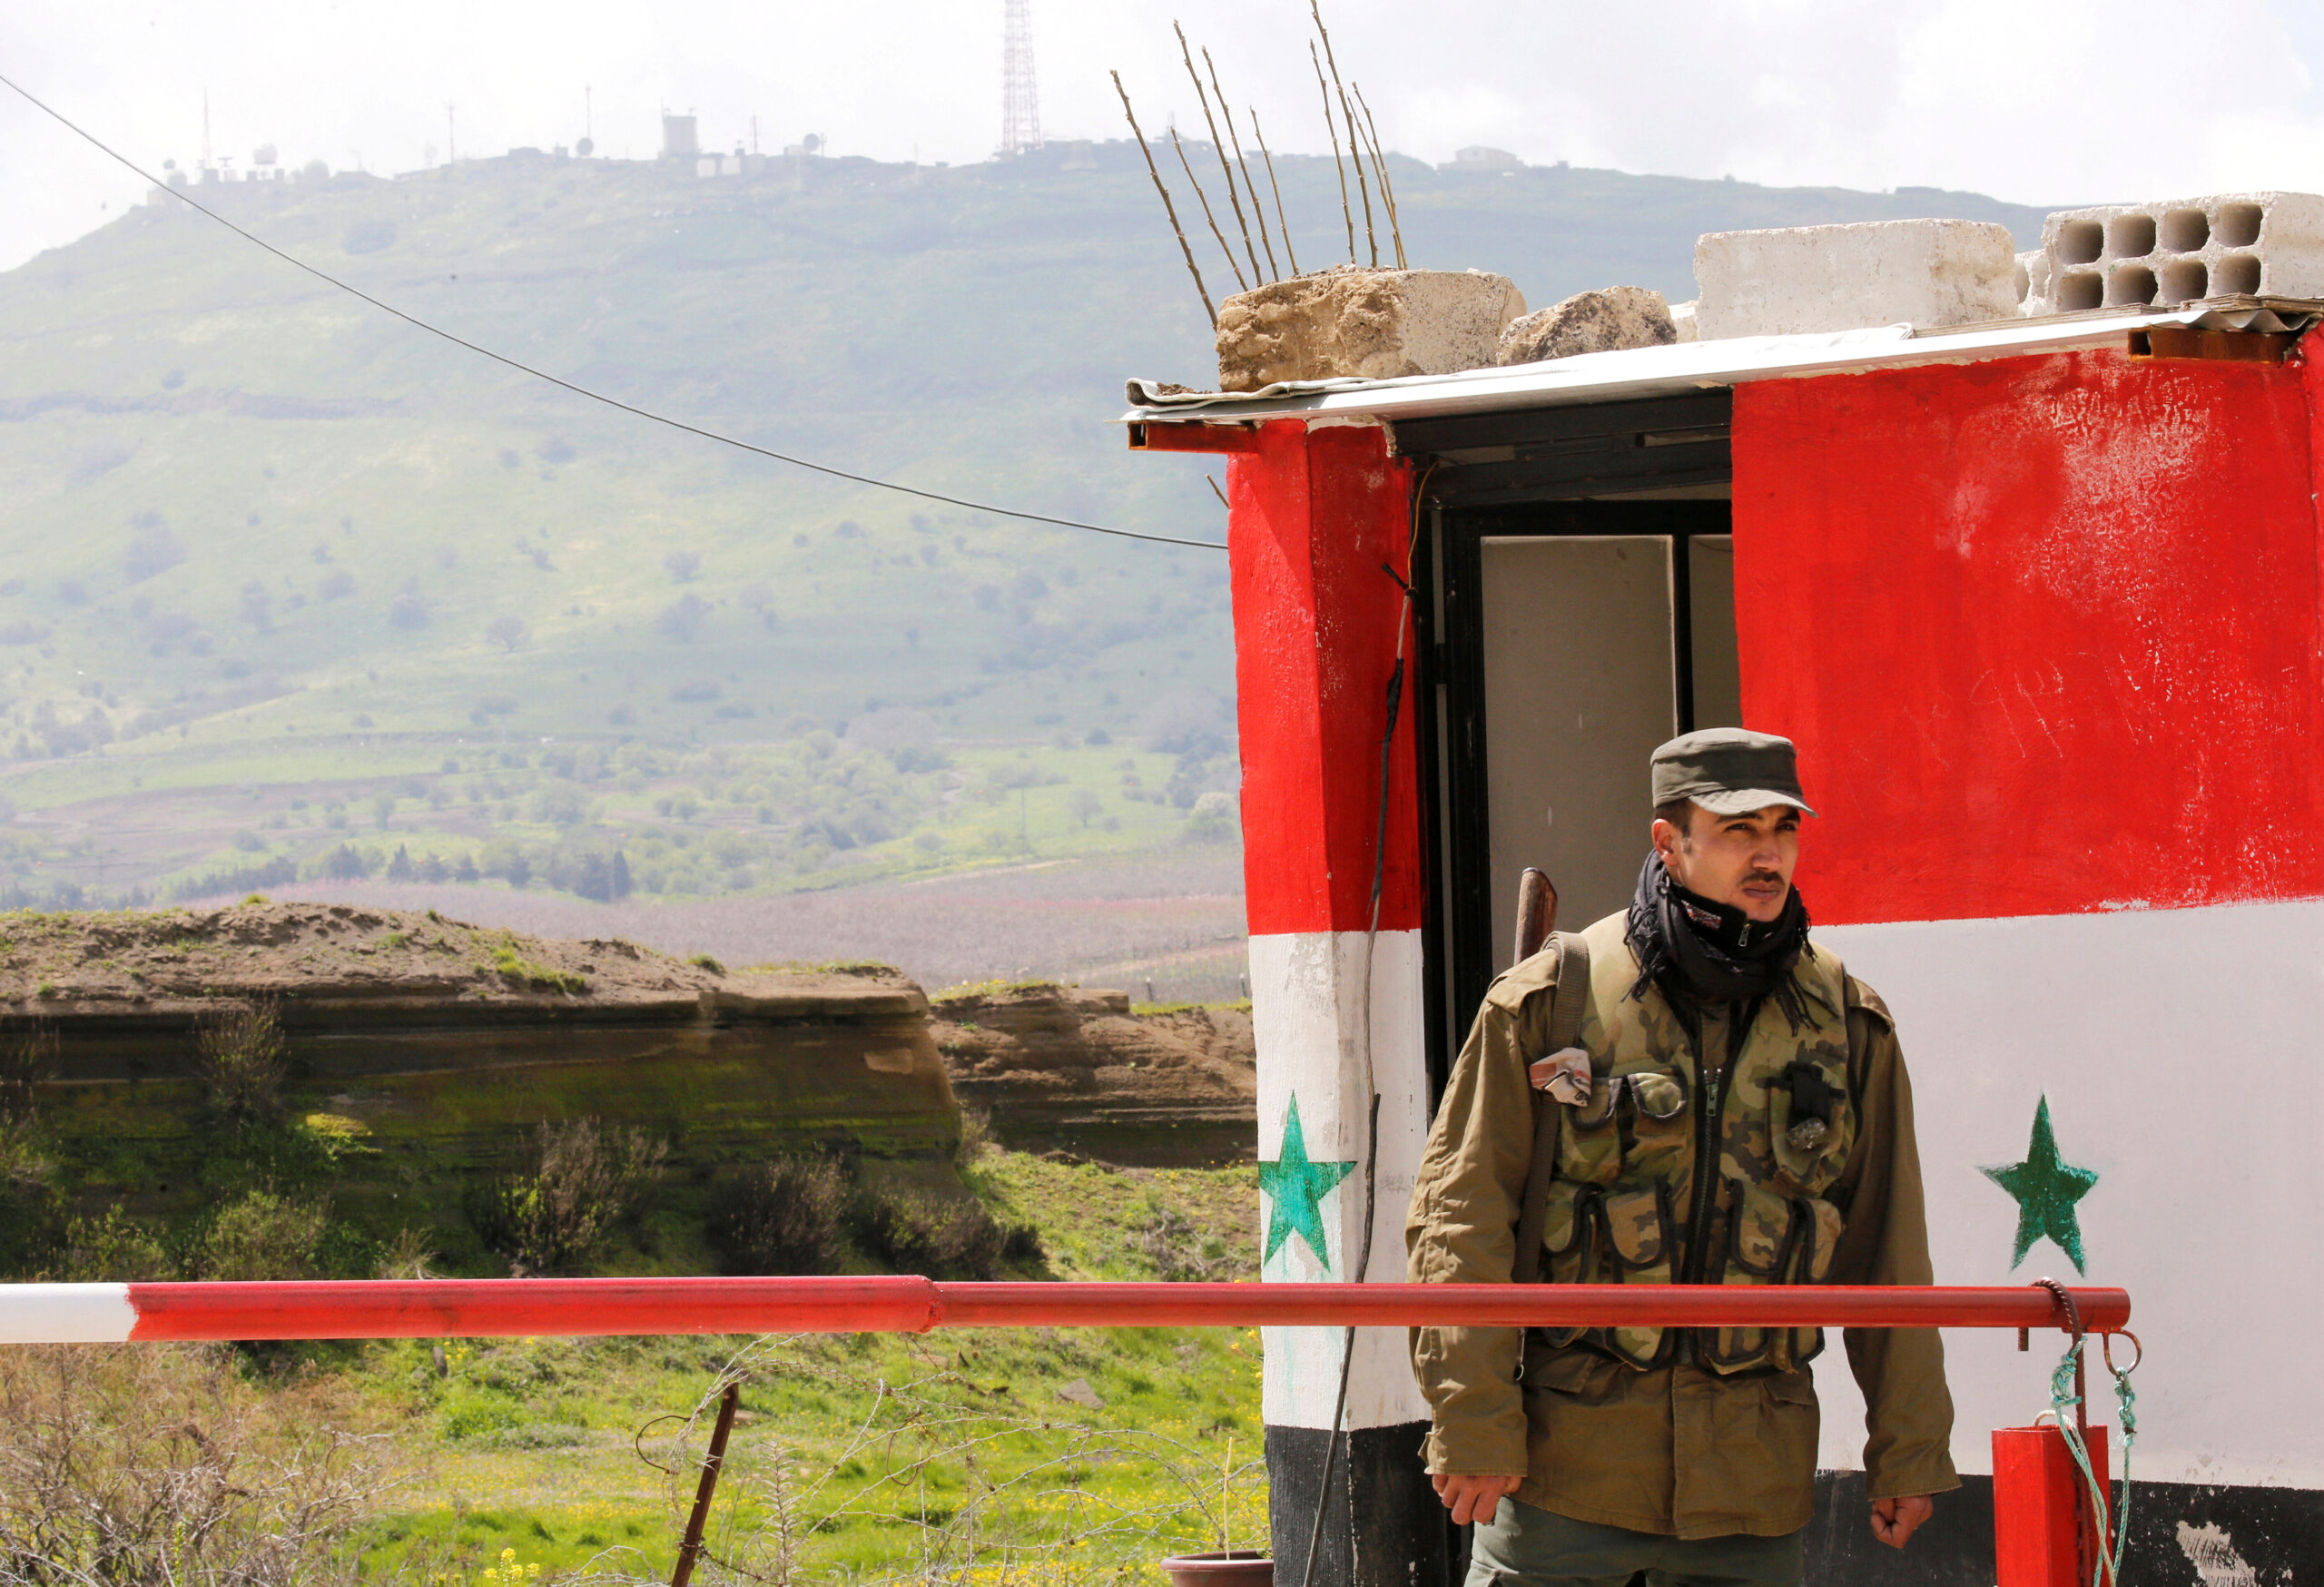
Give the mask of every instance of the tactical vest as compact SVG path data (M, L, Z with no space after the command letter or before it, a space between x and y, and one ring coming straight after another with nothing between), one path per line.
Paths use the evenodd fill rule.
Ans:
M1823 1197L1841 1175L1857 1134L1856 1098L1850 1094L1845 975L1839 961L1821 947L1796 966L1806 1017L1797 1030L1774 998L1766 999L1735 1053L1728 1010L1706 1010L1699 1052L1696 1038L1656 986L1631 996L1640 968L1626 940L1626 918L1619 912L1590 927L1590 999L1576 1042L1589 1053L1593 1083L1587 1101L1564 1105L1543 1236L1543 1276L1549 1282L1801 1284L1824 1281L1844 1227L1841 1212ZM1719 1373L1794 1368L1821 1349L1820 1329L1755 1328L1599 1328L1543 1331L1553 1346L1582 1341L1642 1371L1669 1360L1688 1336L1694 1361Z

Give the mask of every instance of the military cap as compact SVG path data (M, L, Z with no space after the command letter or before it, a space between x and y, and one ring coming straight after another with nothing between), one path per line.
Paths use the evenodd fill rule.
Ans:
M1737 727L1702 729L1670 740L1653 752L1651 772L1653 804L1658 807L1674 800L1688 799L1717 815L1737 815L1775 805L1788 805L1812 816L1817 813L1805 803L1796 769L1796 750L1790 739Z

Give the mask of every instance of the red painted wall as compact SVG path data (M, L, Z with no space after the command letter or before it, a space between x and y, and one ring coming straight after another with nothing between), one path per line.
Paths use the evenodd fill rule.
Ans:
M1381 743L1403 600L1383 567L1409 567L1409 464L1387 456L1383 430L1342 425L1308 431L1300 420L1275 420L1262 428L1256 451L1231 456L1227 466L1248 926L1252 933L1364 930L1367 924L1379 811ZM1422 920L1413 741L1408 693L1393 750L1382 929L1416 929Z
M2155 360L2092 352L1741 386L1733 428L1737 601L1746 722L1797 739L1808 795L1825 815L1812 825L1800 880L1816 918L1828 923L2039 914L2324 896L2324 741L2319 741L2319 528L2310 458L2324 381L2299 368Z

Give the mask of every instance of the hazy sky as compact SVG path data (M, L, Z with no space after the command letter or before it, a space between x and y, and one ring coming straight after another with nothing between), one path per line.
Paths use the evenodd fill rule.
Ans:
M1344 73L1363 81L1391 148L1435 161L1472 142L1510 148L1527 159L1779 183L1965 187L2029 202L2138 199L2266 187L2324 190L2324 0L1950 0L1898 5L1894 0L1333 0L1327 10ZM589 84L599 153L643 157L655 151L660 108L696 111L705 143L780 145L814 130L838 153L957 163L983 158L998 142L1002 0L851 0L846 4L606 5L601 0L178 1L165 7L106 0L15 0L0 11L0 71L143 162L198 159L206 89L215 152L245 164L254 145L271 141L286 161L394 172L442 158L452 135L464 154L577 140ZM1320 115L1305 54L1306 0L1186 0L1172 8L1123 0L1034 0L1042 123L1049 137L1118 135L1123 124L1105 72L1118 66L1149 126L1196 115L1168 26L1174 12L1213 54L1236 103L1257 102L1275 149L1321 149ZM141 196L137 181L0 89L0 269L81 234Z

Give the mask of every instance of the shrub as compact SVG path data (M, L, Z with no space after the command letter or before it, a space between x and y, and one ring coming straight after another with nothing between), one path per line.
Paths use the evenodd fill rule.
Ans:
M66 1230L63 1267L64 1276L74 1282L131 1282L168 1279L176 1276L175 1267L157 1232L126 1217L116 1205L101 1219L74 1218Z
M222 1209L201 1233L187 1252L185 1265L191 1277L207 1280L247 1281L295 1279L314 1276L316 1254L328 1223L328 1208L322 1201L290 1199L266 1190L253 1190Z
M392 221L382 218L370 218L356 222L349 227L343 236L343 247L348 253L357 255L380 251L391 246L396 239L396 229Z
M124 1349L99 1346L13 1346L0 1353L0 1573L12 1582L109 1582L123 1587L273 1587L350 1577L342 1550L353 1528L393 1484L378 1464L376 1439L331 1431L311 1395L268 1393L242 1380L225 1347L143 1346Z
M706 1227L728 1273L766 1275L815 1275L837 1272L847 1251L844 1225L847 1197L842 1168L833 1158L820 1157L777 1158L724 1178L714 1186Z
M1005 1228L995 1221L985 1204L972 1198L942 1198L916 1189L866 1198L859 1206L858 1220L864 1247L896 1270L942 1279L991 1279L1003 1261L1038 1258L1039 1241L1030 1228Z
M231 1005L202 1017L197 1026L197 1074L205 1086L210 1107L229 1120L244 1125L275 1122L283 1116L283 1089L290 1073L290 1053L275 1004L268 999Z
M621 1130L603 1127L596 1119L585 1118L563 1122L543 1121L537 1129L525 1170L500 1179L469 1199L468 1217L485 1245L507 1259L517 1276L566 1270L585 1262L662 1172L668 1143L635 1129Z
M37 1117L37 1083L54 1075L58 1045L54 1029L42 1020L34 1020L25 1027L12 1030L0 1023L0 1126L30 1127Z
M459 1442L512 1432L522 1424L521 1408L506 1398L483 1395L468 1395L447 1403L442 1413L443 1435L448 1442Z
M425 1280L436 1276L429 1271L429 1264L437 1258L433 1230L424 1227L407 1227L400 1229L379 1248L372 1276L390 1280Z

